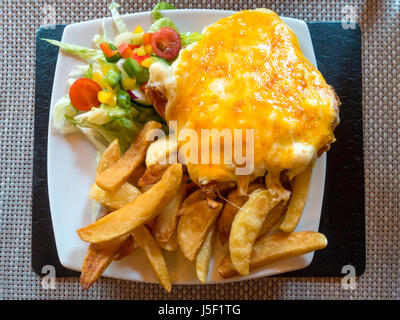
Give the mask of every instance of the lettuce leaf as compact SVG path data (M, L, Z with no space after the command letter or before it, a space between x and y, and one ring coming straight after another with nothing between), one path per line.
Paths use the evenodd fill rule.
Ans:
M61 42L56 40L50 39L40 39L46 41L49 43L59 47L61 49L66 52L88 61L96 61L101 63L105 63L106 62L103 54L102 51L81 46L64 43Z
M162 15L159 11L164 10L170 10L175 9L177 8L173 5L166 2L159 2L153 9L151 14L154 22L164 17Z
M121 6L117 3L113 2L109 5L109 10L110 10L115 24L119 32L119 33L123 33L128 32L128 29L122 18L121 19L120 15L117 9Z
M168 27L173 29L178 32L179 32L178 29L171 19L169 18L164 17L164 18L159 19L152 24L149 29L148 32L152 33L155 32L164 27Z
M184 47L191 44L192 43L202 39L203 38L203 34L196 32L187 32L185 33L181 33L180 35L181 39L181 43L182 47Z
M103 19L102 23L102 27L103 33L101 34L96 34L93 39L93 41L98 47L100 43L105 42L111 42L108 38L106 32L105 24L105 20Z
M84 77L87 78L88 78L92 79L93 77L93 66L91 63L86 71L85 70Z
M75 126L68 121L66 121L66 116L75 117L79 112L72 105L69 98L65 96L58 101L55 105L53 111L53 126L59 130L63 134L67 134L74 133L78 130Z

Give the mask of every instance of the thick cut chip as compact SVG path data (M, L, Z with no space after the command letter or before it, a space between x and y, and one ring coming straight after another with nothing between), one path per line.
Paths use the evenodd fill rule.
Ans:
M162 242L158 241L159 246L164 249L168 251L174 251L177 249L178 245L177 236L177 232L174 232L170 237L168 241L166 242Z
M235 216L239 210L242 205L248 200L248 196L240 195L240 192L237 188L229 193L226 203L223 208L222 212L217 221L217 226L218 236L221 243L223 246L229 238L231 227ZM257 189L263 188L263 185L259 184L251 184L248 188L248 192L250 193Z
M270 211L280 200L279 196L272 190L258 189L251 194L248 200L239 210L233 221L229 241L230 256L235 269L242 275L249 275L249 270L250 258L253 245L260 231L262 224Z
M174 139L170 138L170 136L168 136L159 139L151 144L148 149L146 155L146 166L149 167L158 163L163 164L172 163L176 162L176 155L178 146L178 142Z
M249 198L245 196L240 196L237 189L230 192L228 196L228 200L224 206L222 212L217 221L217 225L218 235L220 241L223 245L228 241L233 220L240 208L246 201Z
M133 230L132 234L139 247L143 249L149 261L151 266L161 285L167 292L170 292L172 287L171 282L166 264L161 250L156 241L152 236L149 230L144 226L140 226Z
M158 182L161 178L164 172L168 167L170 165L166 164L156 164L146 168L148 169L143 174L138 181L138 185L139 187L143 187L147 185L152 185Z
M106 170L119 160L121 156L121 153L119 145L118 139L115 139L107 148L103 153L98 164L96 174L100 174L102 172Z
M294 181L292 187L292 193L284 219L280 226L280 230L289 233L293 231L296 227L299 221L306 203L308 194L309 186L310 181L312 173L312 164L307 169L294 178Z
M199 201L200 200L204 200L207 198L207 194L202 191L201 189L198 189L191 194L184 200L180 209L180 211L179 215L182 215L184 211L188 207L195 202Z
M287 207L286 202L282 201L276 205L268 214L264 221L257 237L259 238L269 232L282 218Z
M114 191L109 192L102 189L96 184L93 184L89 192L89 198L93 199L99 202L108 207L114 208L118 209L131 202L141 194L141 193L136 187L126 181L121 187Z
M206 283L207 278L208 274L211 255L215 237L215 223L211 228L207 235L205 240L197 256L196 261L196 274L199 280L204 284Z
M178 244L184 255L189 261L193 261L201 247L208 232L216 219L222 208L222 204L210 199L206 199L197 201L185 207L182 215L179 221L178 228Z
M136 248L136 244L130 235L123 236L106 242L95 244L90 244L82 265L82 271L80 280L83 290L88 289L101 275L113 260L118 260L128 255ZM91 189L90 193L93 199L97 200L105 205L114 209L118 209L131 201L141 193L135 187L122 187L122 193L119 189L112 194L100 189L95 183ZM120 150L117 138L108 147L104 152L99 162L97 169L98 174L110 167L120 158Z
M113 239L128 233L137 227L148 222L160 213L171 200L178 190L181 184L182 178L182 164L173 164L164 173L161 180L157 183L149 190L142 194L127 205L107 215L88 226L77 231L82 240L93 243L101 242Z
M185 181L182 180L181 186L179 190L172 199L171 201L165 208L157 217L157 222L152 230L155 237L158 242L168 242L176 229L179 215L179 210L185 197L186 185Z
M139 132L135 138L132 144L122 157L114 164L106 170L97 175L96 180L96 184L101 188L108 191L114 191L126 181L135 169L141 165L145 158L147 149L151 142L148 138L152 130L161 128L161 124L155 121L148 121Z
M250 262L250 270L284 259L302 255L307 253L325 248L327 245L327 239L323 234L311 231L305 231L301 232L295 232L288 234L280 232L269 236L265 236L256 241L253 247ZM232 263L229 255L226 255L221 261L218 267L219 274L224 278L230 278L238 275Z
M129 256L132 252L138 248L138 245L132 236L130 236L129 240L125 242L121 249L120 250L114 258L114 260L120 260L127 256ZM125 237L127 235L125 235L121 237Z
M145 172L146 171L146 167L145 165L141 165L135 169L129 177L127 181L130 183L135 186L138 186L138 182L141 177Z
M97 244L90 244L89 248L84 259L80 279L81 287L85 290L89 288L101 275L110 264L114 258L128 241L129 241L130 235L125 235L125 236L105 242Z

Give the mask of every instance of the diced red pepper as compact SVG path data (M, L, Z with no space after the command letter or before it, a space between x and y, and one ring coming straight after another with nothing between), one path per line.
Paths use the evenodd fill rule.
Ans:
M118 50L121 56L125 59L129 58L132 54L133 52L131 48L126 43L122 43L119 47Z
M99 45L104 54L107 58L110 58L114 56L118 51L119 50L112 50L107 42L103 42Z
M144 33L143 36L143 43L145 46L149 44L151 44L151 38L153 34L154 33Z
M141 45L128 44L128 45L132 50L140 47Z
M144 60L152 56L149 55L139 56L134 52L133 52L131 56L131 58L135 60L141 65L141 64L143 61Z

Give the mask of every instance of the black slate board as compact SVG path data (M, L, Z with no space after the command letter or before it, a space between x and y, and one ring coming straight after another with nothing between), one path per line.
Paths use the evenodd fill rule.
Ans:
M335 132L337 140L328 153L325 189L321 219L319 231L327 236L329 243L327 248L315 253L312 264L305 269L291 272L279 276L301 277L308 276L342 276L342 266L351 265L355 267L356 275L361 275L365 269L365 224L362 109L361 54L361 33L358 26L354 29L343 29L340 22L319 22L317 23L308 23L319 68L329 84L334 87L342 103L340 113L341 122ZM43 265L54 265L57 277L78 276L77 272L66 269L60 264L56 250L49 206L47 183L47 141L48 119L54 75L58 52L58 48L39 39L44 38L61 39L65 25L59 25L52 29L40 29L37 34L36 43L36 78L35 101L34 152L32 229L32 268L40 276Z

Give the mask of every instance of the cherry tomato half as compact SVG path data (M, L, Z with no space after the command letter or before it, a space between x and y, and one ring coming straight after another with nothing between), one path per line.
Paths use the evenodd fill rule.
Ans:
M89 111L93 107L97 107L101 104L98 100L98 92L102 90L99 84L92 80L88 78L79 78L74 82L70 88L69 92L69 96L72 104L75 108L81 111Z
M151 36L151 43L153 51L156 55L163 58L168 60L173 58L177 56L181 47L180 35L176 31L171 28L163 27Z

